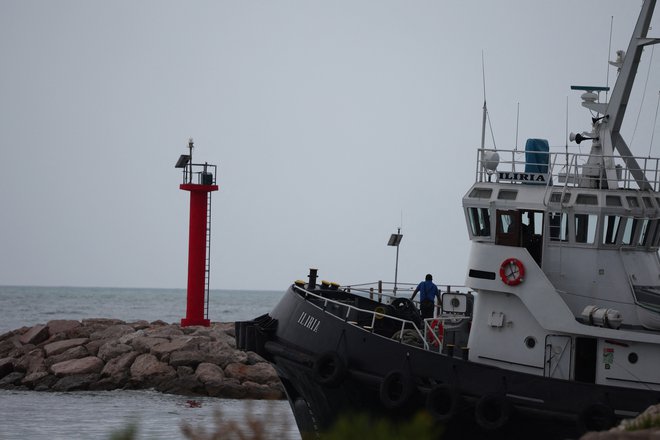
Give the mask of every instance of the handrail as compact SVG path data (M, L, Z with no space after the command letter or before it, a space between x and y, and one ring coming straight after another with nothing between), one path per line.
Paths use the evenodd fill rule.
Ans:
M421 331L414 322L375 311L362 309L349 304L327 298L293 284L292 288L302 293L306 299L311 296L324 302L321 310L326 313L341 319L339 315L336 315L326 310L329 303L346 308L346 312L344 316L344 322L348 322L348 318L351 310L372 315L370 329L361 327L362 330L374 333L375 319L388 319L401 322L401 326L399 333L399 342L403 344L403 332L408 324L412 326L414 330L423 342L425 350L430 350L429 344L424 334L432 334L440 346L441 342L437 336L432 330L430 323L434 320L438 320L444 323L446 320L469 319L469 317L462 315L444 315L434 318L429 318L424 320L424 332Z
M498 178L498 173L512 173L527 174L516 170L522 165L536 165L547 168L548 180L542 183L552 186L561 185L567 187L580 187L603 188L607 181L605 169L616 171L619 187L625 189L640 189L639 185L633 174L637 170L627 167L628 159L633 159L641 165L639 171L645 175L652 190L660 191L660 158L646 157L629 157L624 158L618 155L599 156L600 163L589 162L591 155L586 153L568 153L564 151L535 152L536 154L547 155L549 160L545 163L532 163L515 156L520 154L521 150L483 149L477 149L476 172L475 182L491 181L494 173ZM492 170L493 163L488 163L489 169L485 167L488 154L497 152L499 159L496 171ZM514 179L498 179L499 183L518 184L523 183Z

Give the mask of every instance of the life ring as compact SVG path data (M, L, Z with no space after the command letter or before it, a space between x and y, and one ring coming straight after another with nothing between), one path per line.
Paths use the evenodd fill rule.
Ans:
M387 374L380 385L379 394L381 402L387 409L394 409L402 407L409 401L413 394L414 390L414 385L409 375L401 371L395 370Z
M510 286L514 286L518 285L523 282L525 273L525 269L523 263L519 260L515 258L508 258L501 264L499 273L502 281L506 284Z
M489 431L500 429L509 421L511 413L511 405L504 395L496 393L483 395L477 402L475 408L475 420L482 429Z
M616 415L611 407L602 403L595 403L585 407L578 415L578 423L579 429L583 432L608 430L614 426L616 422Z
M460 400L460 395L454 387L446 384L440 384L431 389L427 396L426 403L426 408L436 421L441 422L449 421L458 412Z
M442 321L439 319L433 319L430 323L426 333L427 339L430 345L437 348L441 345L443 341L444 329Z
M320 384L330 387L336 387L342 383L347 373L347 366L339 355L333 351L329 351L322 354L314 361L313 368L314 379Z

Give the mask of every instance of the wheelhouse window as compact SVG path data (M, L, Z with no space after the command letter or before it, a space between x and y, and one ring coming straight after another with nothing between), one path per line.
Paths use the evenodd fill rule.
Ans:
M576 243L581 243L592 244L595 242L597 222L597 215L593 214L575 214L575 239Z
M472 207L468 208L468 212L471 229L473 236L489 237L491 234L490 220L490 216L488 208L480 208Z
M549 232L551 241L568 241L568 225L567 214L564 212L549 212L548 215Z
M474 188L471 192L469 196L470 198L489 199L491 199L490 198L492 194L492 189L488 188Z
M637 245L641 246L645 246L647 243L650 228L649 227L650 223L650 219L645 218L647 219L644 219L640 220L641 224L640 232Z
M621 216L611 215L604 216L603 239L603 244L610 245L614 245L617 241L617 237L622 223Z
M638 220L633 218L627 218L626 221L623 233L623 237L622 242L625 245L631 245L634 237L637 226Z

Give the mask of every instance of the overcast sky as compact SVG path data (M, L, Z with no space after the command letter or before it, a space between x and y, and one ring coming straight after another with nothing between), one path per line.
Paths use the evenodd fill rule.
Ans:
M579 92L570 92L570 84L606 84L610 21L614 15L612 50L625 49L642 2L635 0L404 1L400 0L264 1L94 1L0 0L0 232L0 284L141 287L186 287L189 194L178 188L182 175L172 166L193 136L195 160L219 165L219 192L213 194L211 287L218 289L283 289L295 279L304 279L310 266L319 268L320 277L345 284L394 279L395 249L386 246L389 235L402 225L399 281L417 282L429 271L442 283L463 284L470 247L460 200L474 180L476 150L481 139L482 51L485 57L488 103L497 148L514 148L516 136L516 107L520 104L519 145L528 137L547 138L554 147L565 145L566 100L568 96L570 131L589 130L589 113L579 106ZM660 52L653 58L645 99L632 146L636 155L648 155L660 85ZM625 139L631 139L652 52L645 50L623 131ZM652 156L660 156L660 127L656 127ZM652 22L660 37L660 11Z

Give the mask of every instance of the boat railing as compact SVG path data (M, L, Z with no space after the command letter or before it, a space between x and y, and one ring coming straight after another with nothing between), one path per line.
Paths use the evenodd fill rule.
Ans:
M492 182L516 184L540 184L550 186L562 185L568 187L607 188L607 170L612 171L620 189L641 189L635 175L638 170L646 177L651 190L660 191L660 158L646 157L623 157L616 155L609 156L601 155L596 160L588 153L570 153L565 151L533 152L532 156L523 150L477 149L476 182ZM629 167L633 163L633 158L640 170Z
M422 341L423 349L431 351L440 351L442 348L442 339L439 326L441 322L443 326L448 322L455 323L469 318L465 315L453 314L441 315L434 318L430 318L423 320L424 330L421 329L412 321L386 314L384 309L380 310L369 310L363 309L339 300L334 300L310 291L296 285L292 285L293 289L299 292L307 301L311 298L323 304L321 308L316 304L323 312L344 320L344 322L354 325L369 333L375 333L377 320L390 320L396 322L399 329L391 338L397 340L401 343L413 346L418 346L407 339L405 331L410 330L413 334L417 336L416 341ZM366 316L371 316L371 321L369 325L364 325L360 326L357 321L350 321L351 312L355 312L354 315L363 314ZM345 309L345 313L334 313L327 309L332 303L338 310Z
M340 286L341 289L349 293L352 293L367 297L371 300L382 303L384 302L388 304L394 300L401 297L410 298L417 284L411 283L404 283L384 282L380 281L360 284L356 284ZM437 284L438 290L440 294L449 293L461 293L469 291L468 287L461 285L449 285ZM441 307L435 304L436 314L442 313ZM419 307L419 300L412 301Z

